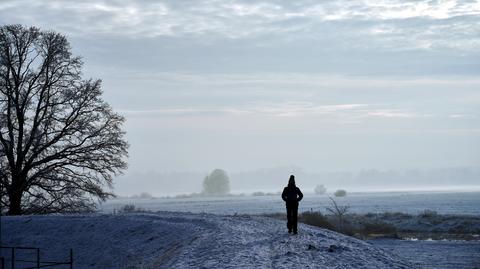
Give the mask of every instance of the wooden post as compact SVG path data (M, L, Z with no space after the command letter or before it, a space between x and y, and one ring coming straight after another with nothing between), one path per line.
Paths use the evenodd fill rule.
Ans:
M11 268L14 269L15 267L15 249L14 247L10 248L12 249L11 254Z
M73 269L73 249L70 249L70 269Z
M40 248L35 249L37 250L37 269L41 268L40 267Z
M1 220L2 220L1 216L2 218L2 193L0 192L0 246L2 246L2 222ZM3 267L1 268L3 269Z

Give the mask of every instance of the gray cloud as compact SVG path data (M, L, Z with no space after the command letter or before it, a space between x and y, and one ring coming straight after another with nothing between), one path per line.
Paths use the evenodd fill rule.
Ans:
M213 42L218 39L264 39L256 43L260 46L270 44L266 38L284 42L293 42L297 40L330 40L334 42L331 46L395 49L422 49L455 48L465 50L474 50L480 47L480 29L479 25L480 7L479 2L459 1L438 2L434 1L364 1L360 2L347 0L314 2L310 1L278 1L262 2L238 1L147 1L123 0L97 1L26 0L14 1L2 1L0 8L3 23L13 23L17 22L38 25L48 28L55 24L55 29L74 35L103 35L124 36L132 38L159 37L182 37L187 36L204 38L204 42Z

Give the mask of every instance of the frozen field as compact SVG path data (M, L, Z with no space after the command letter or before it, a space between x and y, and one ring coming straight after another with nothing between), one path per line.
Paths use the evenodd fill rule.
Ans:
M5 217L4 227L5 243L44 248L46 257L52 253L65 253L65 247L75 248L76 268L215 268L236 267L279 268L299 265L303 268L458 268L467 269L480 268L480 241L444 241L372 240L367 243L332 232L301 224L299 237L292 237L285 233L285 222L258 216L234 215L239 214L255 214L284 211L283 203L278 196L250 197L252 196L223 198L151 199L115 199L103 204L101 210L108 213L127 204L154 211L172 211L149 214L70 216L31 216ZM346 197L336 199L342 204L350 204L352 212L398 212L417 213L429 209L445 214L480 214L480 192L464 193L364 193L350 194ZM329 203L328 196L306 195L301 204L301 212L312 209L324 212ZM333 253L328 251L331 244L336 246Z
M350 211L357 213L401 212L410 213L418 213L427 209L436 211L442 214L467 214L480 215L480 192L447 193L443 192L409 192L390 192L388 193L352 193L345 197L336 199L341 205L350 205ZM175 211L201 213L210 213L227 215L240 214L256 214L280 212L284 212L284 204L279 195L255 197L250 196L219 198L168 198L145 199L116 199L110 200L100 206L100 210L104 212L111 212L126 204L133 204L137 207L154 211ZM325 208L330 202L327 195L318 196L306 194L300 205L299 212L311 210L325 212Z
M361 213L402 212L415 214L427 210L434 210L441 214L459 214L480 215L480 192L449 193L443 192L395 192L393 193L352 193L345 197L336 199L341 205L351 205L351 212ZM174 198L167 199L163 198L153 199L119 199L111 200L101 206L101 210L105 212L111 212L126 204L133 204L137 207L154 211L170 211L193 212L199 213L203 212L223 215L246 214L256 214L278 212L284 212L284 204L278 196L214 198L186 198L182 199ZM480 268L480 241L417 241L395 240L371 240L370 243L382 249L396 254L413 263L419 268L463 268L467 269ZM299 211L318 210L325 213L325 208L330 202L327 196L307 195L301 203Z
M392 252L415 264L418 268L431 269L448 269L455 268L476 269L480 268L480 241L433 241L431 240L419 241L399 240L389 239L378 239L368 241L376 246Z
M68 248L73 248L75 259L74 268L128 269L173 268L342 268L346 269L367 268L416 268L413 264L393 253L366 242L326 230L300 224L299 234L295 236L288 234L283 221L257 216L222 216L207 214L194 214L166 212L151 214L64 216L19 216L5 217L4 224L5 244L42 247L42 257L49 259L62 259L61 255L67 253ZM29 258L25 253L20 259L24 260ZM23 263L21 268L32 264Z
M415 241L384 239L366 242L325 230L301 224L299 236L287 235L284 221L255 216L227 216L166 212L151 214L60 216L21 216L3 217L3 244L8 245L41 247L42 258L49 260L68 260L68 248L74 248L75 268L100 268L104 269L141 268L317 268L384 268L467 269L480 268L480 241ZM35 253L17 253L17 259L30 260ZM33 265L30 263L18 263L19 269ZM4 253L9 264L9 253Z

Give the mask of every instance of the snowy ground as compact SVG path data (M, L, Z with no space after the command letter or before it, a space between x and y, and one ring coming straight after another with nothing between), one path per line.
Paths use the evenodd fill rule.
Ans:
M470 269L480 269L480 241L471 241L419 240L418 241L385 239L369 240L374 245L397 254L407 260L409 260L420 268L429 269L448 269L453 268L457 269L461 268Z
M285 222L268 218L255 216L227 216L166 212L152 214L72 216L23 216L3 218L4 245L30 246L42 248L42 257L49 259L61 259L66 257L69 248L74 248L75 268L259 268L414 268L415 266L389 251L376 247L369 243L329 231L300 224L299 235L295 236L286 233Z
M345 197L335 198L340 205L350 205L350 213L357 213L361 214L368 213L399 212L417 214L427 210L432 210L442 214L457 214L480 215L480 192L449 193L445 192L386 192L382 193L350 193ZM98 208L102 211L108 213L118 209L127 204L132 204L140 208L153 211L166 211L221 214L226 215L237 214L258 214L284 212L285 206L279 195L271 196L254 197L250 196L238 197L206 197L182 198L132 199L126 198L109 200ZM325 212L325 208L331 205L328 195L320 195L306 194L299 206L299 212L308 211L316 211Z

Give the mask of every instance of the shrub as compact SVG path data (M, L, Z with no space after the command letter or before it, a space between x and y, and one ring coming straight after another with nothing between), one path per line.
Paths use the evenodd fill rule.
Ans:
M396 227L390 224L383 222L380 221L376 222L370 222L364 223L362 228L360 232L367 235L376 234L385 235L389 235L396 234L397 230Z
M327 190L324 185L317 185L314 190L315 194L320 195L325 194Z
M335 230L334 226L324 215L319 212L303 212L300 217L300 221L309 225L315 226L331 230Z
M152 199L153 197L150 193L144 192L142 192L139 196L140 199Z
M336 221L336 227L337 231L344 233L346 226L345 217L348 212L350 207L347 205L341 206L343 205L338 205L336 201L333 198L329 197L331 201L331 205L325 209L329 212L335 217Z
M390 219L394 218L401 219L409 219L413 218L413 215L407 213L401 212L385 212L379 217Z
M144 212L148 212L148 211L142 208L139 208L137 207L133 204L125 204L127 205L123 205L118 211L120 213L127 213Z
M369 218L373 218L377 216L377 214L376 213L372 213L370 212L364 215L366 216L364 217Z
M428 219L437 217L438 215L438 213L436 211L427 209L425 210L421 213L418 215L422 218L428 218Z
M340 189L336 191L335 191L334 195L337 197L345 197L347 194L346 190Z
M127 205L123 205L119 210L120 213L131 213L136 211L136 206L133 204L125 204Z

